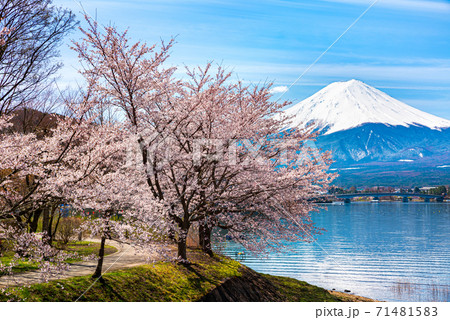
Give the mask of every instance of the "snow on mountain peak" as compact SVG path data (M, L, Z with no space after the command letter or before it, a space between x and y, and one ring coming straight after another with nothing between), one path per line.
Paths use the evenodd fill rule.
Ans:
M432 129L437 129L450 127L450 121L419 110L408 105L393 98L381 91L368 85L361 81L353 79L349 81L332 83L315 94L299 103L284 111L286 115L294 116L291 123L290 127L301 127L307 124L314 122L318 128L327 134L356 127L365 123L381 123L393 126L403 126L408 127L412 125L428 127Z

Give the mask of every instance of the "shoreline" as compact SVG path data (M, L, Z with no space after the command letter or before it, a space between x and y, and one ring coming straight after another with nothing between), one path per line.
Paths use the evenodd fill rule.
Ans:
M275 276L259 273L228 257L217 255L212 258L198 251L191 251L189 257L192 263L188 266L178 264L174 262L160 262L153 264L145 264L106 273L103 277L105 283L95 282L89 275L73 277L20 287L11 287L0 291L0 301L33 301L40 302L99 301L146 302L194 302L198 301L225 302L367 302L375 300L350 294L328 290L293 278Z
M329 293L341 299L342 299L343 302L386 302L369 298L348 293L332 290L327 290Z

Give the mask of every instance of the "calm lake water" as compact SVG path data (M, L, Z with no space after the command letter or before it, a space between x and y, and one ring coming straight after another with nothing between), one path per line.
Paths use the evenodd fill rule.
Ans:
M354 203L347 205L325 205L328 209L312 215L317 226L327 230L324 234L317 236L317 241L313 243L299 242L291 245L282 253L270 254L264 258L253 257L246 253L242 263L259 272L295 278L329 289L335 289L340 291L349 290L354 294L386 301L450 301L450 203L411 203L387 202L385 203ZM229 241L221 251L233 258L239 257L235 253L244 250L234 243Z

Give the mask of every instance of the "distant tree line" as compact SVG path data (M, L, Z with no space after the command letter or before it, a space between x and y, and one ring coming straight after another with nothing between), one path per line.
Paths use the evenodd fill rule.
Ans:
M221 67L209 64L179 72L176 67L165 66L174 41L159 44L132 43L126 32L103 26L86 16L87 29L80 29L84 38L72 45L78 55L84 82L76 91L59 91L51 83L61 65L57 60L58 48L64 36L77 25L70 11L53 6L51 0L0 0L0 241L8 242L16 254L10 265L0 264L0 273L7 273L23 260L37 264L44 275L64 272L68 256L54 249L58 226L68 236L74 226L101 239L100 256L94 276L100 278L106 239L114 239L128 242L145 250L152 250L156 242L165 247L177 247L177 262L189 263L186 239L196 231L201 250L213 256L213 239L225 240L225 234L256 254L271 249L278 250L290 242L310 240L320 231L311 220L311 212L318 210L310 198L325 192L335 175L327 172L332 158L328 152L319 156L306 144L317 136L312 127L299 130L284 131L289 120L281 111L290 103L274 101L271 91L272 83L245 84ZM88 207L95 211L95 215L85 215L82 220L64 220L61 208L68 205L80 214Z
M411 188L400 188L380 186L372 187L367 187L363 189L359 190L354 186L349 188L339 187L333 186L328 189L328 194L345 194L368 193L396 193L394 192L403 193L427 194L436 195L442 195L446 196L449 190L449 186L444 186L433 187L435 188L424 189L418 186Z

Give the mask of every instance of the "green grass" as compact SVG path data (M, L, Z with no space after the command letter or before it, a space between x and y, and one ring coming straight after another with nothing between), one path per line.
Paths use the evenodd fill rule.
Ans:
M76 253L82 257L84 256L88 256L93 254L98 255L100 247L100 243L95 242L83 241L78 241L76 242L72 242L67 245L64 250L69 252ZM105 256L112 254L118 251L118 249L114 247L109 245L105 245ZM70 263L73 262L79 261L83 260L79 258L77 259L69 259L66 261Z
M265 278L269 280L278 290L282 295L286 302L338 302L343 300L331 294L326 290L322 288L308 284L307 282L297 280L292 278L268 275L266 274L260 274Z
M90 289L84 294L80 301L182 301L197 301L226 280L235 277L244 277L246 268L236 261L222 256L217 256L210 258L199 252L195 251L190 253L190 260L194 263L188 266L181 265L171 262L161 262L154 264L130 268L108 273L103 276L105 283L96 282L89 276L77 277L17 288L10 288L0 293L0 301L75 301L92 285ZM284 301L314 301L318 302L327 301L333 302L340 301L350 301L334 295L323 289L295 279L260 274L260 276L266 278L276 289Z
M71 263L81 261L83 256L88 256L94 254L98 255L100 243L84 241L78 241L69 243L64 250L70 252L76 253L80 255L80 258L66 260L66 262ZM12 268L12 273L19 273L38 269L38 265L35 263L19 260L18 265ZM5 265L8 265L13 260L14 252L12 251L6 251L0 258L0 262ZM117 248L107 245L105 247L105 256L117 252Z
M25 261L18 261L17 265L12 268L12 272L14 273L18 273L35 270L38 269L38 265L35 263L33 263ZM9 265L13 259L14 253L15 252L6 252L4 256L0 257L0 262L4 265ZM0 272L0 275L2 275L2 272Z
M185 266L169 262L163 262L126 269L115 272L108 273L103 276L105 283L103 284L98 281L85 294L79 301L196 301L228 278L240 275L241 264L225 257L207 258L198 253L193 253L195 264ZM31 285L30 287L14 288L7 289L4 293L0 293L0 301L6 301L11 299L15 301L75 301L94 282L90 276L82 276L41 284Z

